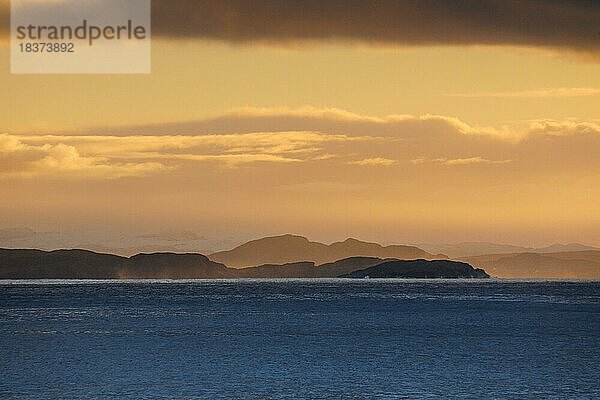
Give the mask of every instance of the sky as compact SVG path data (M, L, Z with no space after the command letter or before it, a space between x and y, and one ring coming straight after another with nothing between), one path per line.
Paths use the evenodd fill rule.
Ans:
M385 243L450 243L466 241L488 241L534 246L573 242L600 246L600 3L593 1L526 0L522 1L315 1L154 0L152 7L152 73L147 75L10 75L7 0L0 1L0 239L8 243L17 231L23 245L35 245L42 234L60 234L66 246L120 242L133 245L149 238L173 242L193 240L200 250L216 250L252 238L291 232L327 242L353 237Z

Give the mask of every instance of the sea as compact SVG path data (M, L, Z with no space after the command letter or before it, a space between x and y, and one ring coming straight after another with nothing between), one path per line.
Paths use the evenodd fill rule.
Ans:
M0 281L0 399L600 399L600 281L567 281L344 279L283 279L277 280L107 281Z

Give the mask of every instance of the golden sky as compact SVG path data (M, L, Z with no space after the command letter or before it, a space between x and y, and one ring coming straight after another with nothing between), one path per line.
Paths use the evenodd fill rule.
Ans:
M211 8L214 19L232 24L228 29L197 30L189 20L169 31L178 20L164 9L169 5L158 1L153 16L157 29L152 45L152 73L148 75L10 75L8 43L0 46L0 228L27 227L41 231L85 231L86 227L114 234L139 234L169 230L194 231L211 238L248 238L289 232L329 241L353 237L390 243L489 241L533 245L575 241L600 246L600 34L585 27L600 20L600 10L588 2L574 2L568 12L556 9L556 1L547 0L534 27L520 36L511 33L511 12L532 13L526 8L498 9L483 20L490 28L448 20L448 35L438 32L430 19L443 18L433 7L422 16L431 24L431 32L396 29L392 18L381 31L374 22L378 12L368 12L355 30L323 25L309 12L319 4L308 0L305 19L259 7L253 18L274 23L261 31L240 16L240 2L178 2L187 8L199 4L225 4L224 10ZM552 34L552 22L563 18L567 39ZM315 14L323 18L335 19L335 8ZM369 7L369 3L352 0L347 7Z

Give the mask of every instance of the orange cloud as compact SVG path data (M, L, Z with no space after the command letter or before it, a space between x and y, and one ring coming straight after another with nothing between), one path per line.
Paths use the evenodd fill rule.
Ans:
M356 161L351 161L347 163L351 165L368 166L389 166L394 164L398 161L390 159L380 157L376 157L374 158L368 158Z
M526 122L502 128L472 126L453 117L428 115L423 116L395 115L383 117L366 116L335 109L304 108L300 109L247 109L234 111L215 118L185 123L106 129L106 135L95 129L79 134L41 135L4 135L0 146L4 175L11 174L65 173L71 175L87 173L110 177L146 175L199 162L210 162L218 165L235 166L256 163L275 163L288 164L325 163L332 168L343 170L346 165L396 168L402 166L424 167L431 166L499 166L510 164L521 171L550 172L558 169L563 173L570 171L594 171L600 167L592 153L600 152L600 125L594 121L561 121L545 120ZM252 128L260 130L247 133Z
M62 143L34 145L26 144L17 137L5 134L0 134L0 177L8 178L23 177L27 178L41 176L59 176L63 178L78 177L95 178L107 178L111 179L132 176L140 176L168 169L165 165L154 162L116 162L104 157L81 155L76 147Z

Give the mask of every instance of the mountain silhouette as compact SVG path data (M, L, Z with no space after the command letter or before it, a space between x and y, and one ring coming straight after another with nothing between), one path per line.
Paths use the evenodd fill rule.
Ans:
M213 253L209 256L211 260L223 263L231 267L238 268L268 264L282 264L307 261L317 264L327 263L350 257L368 257L410 259L426 259L447 258L443 255L433 255L417 247L400 245L383 246L379 244L366 242L350 238L342 242L336 242L329 245L310 241L305 237L288 234L280 236L268 237L250 241L231 250Z
M28 250L14 250L0 249L0 279L183 279L206 278L225 278L234 277L233 271L222 264L215 263L202 254L183 254L167 253L139 254L129 258L108 254L97 253L85 250L58 250L54 251Z
M577 243L561 244L554 244L550 246L537 248L486 242L464 242L455 244L418 244L419 248L431 253L442 253L453 259L461 259L467 257L472 257L481 255L504 254L533 253L552 253L576 251L595 250L600 250L597 248Z
M563 253L568 252L583 251L594 250L599 251L599 248L581 244L579 243L573 243L563 244L557 243L559 244L554 244L549 246L535 249L535 252L540 253Z
M583 251L548 253L540 254L531 252L512 254L496 254L468 257L461 259L472 265L480 267L485 267L488 272L495 276L506 278L549 278L566 279L570 278L587 279L600 279L600 251L594 250Z
M373 257L352 257L317 266L312 262L302 262L279 265L264 265L241 269L229 268L222 264L213 262L203 255L190 253L186 254L166 253L140 254L128 258L109 254L104 254L83 250L59 250L50 252L38 250L14 250L0 249L0 279L207 279L230 278L332 278L366 268L400 260L381 259ZM439 277L455 277L455 262L444 260L428 261L420 260L418 265L428 270L422 276L435 277L436 270ZM468 278L473 276L468 269L460 277Z
M316 277L316 270L317 268L313 262L296 262L298 263L276 264L269 264L253 267L234 269L237 276L243 278L312 278Z
M382 263L386 260L374 257L352 257L317 266L314 262L303 262L280 264L268 264L255 267L251 267L236 269L235 272L238 277L251 278L334 278L353 271Z
M143 253L128 257L94 252L86 250L62 250L48 251L25 249L0 249L0 279L204 279L227 278L330 278L348 274L394 261L408 261L390 257L347 257L335 261L318 264L312 261L303 261L288 263L268 263L246 268L230 268L222 263L216 262L201 254L193 253ZM600 251L594 250L550 253L537 253L529 252L510 254L492 254L460 259L474 267L483 268L491 275L502 278L527 278L600 279ZM429 268L439 262L451 269L454 261L442 260L435 260L431 263L414 264ZM380 251L384 252L397 246L390 246L386 248L380 246ZM451 277L445 273L440 273L439 277ZM470 277L467 270L464 277ZM392 270L392 275L398 271ZM331 246L323 245L327 249Z

